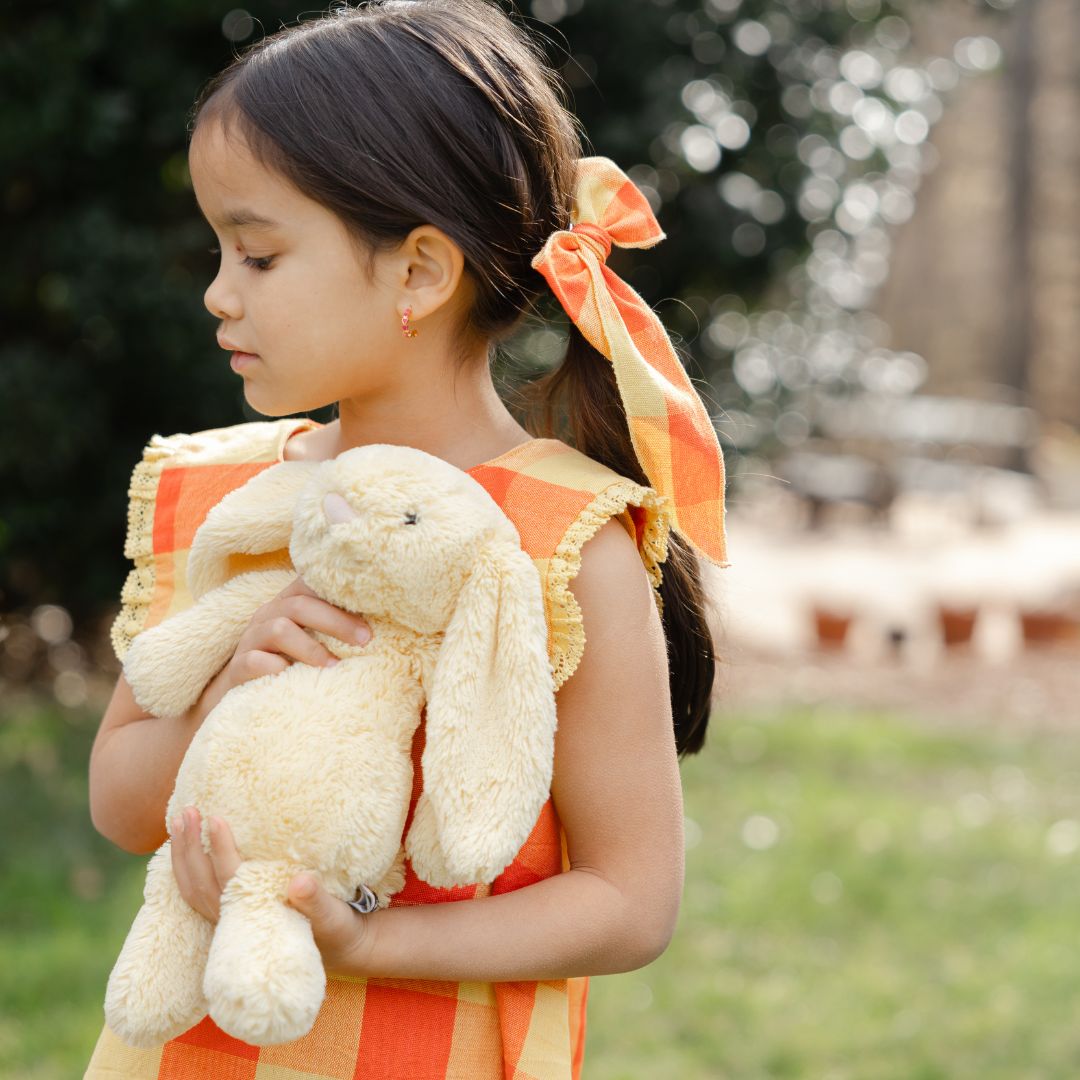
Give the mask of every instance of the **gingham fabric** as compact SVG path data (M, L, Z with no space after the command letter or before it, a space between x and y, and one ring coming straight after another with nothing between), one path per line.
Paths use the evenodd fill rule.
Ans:
M106 1027L102 1030L84 1080L418 1080L579 1080L584 1050L588 978L496 983L332 977L328 979L326 999L310 1034L295 1042L260 1049L226 1035L208 1017L184 1034L152 1052L127 1047ZM568 585L580 566L580 546L614 515L635 538L650 580L658 586L667 542L666 525L657 493L623 478L556 439L535 439L469 470L512 519L543 580L551 660L557 687L574 671L584 649L581 613ZM150 440L132 476L126 554L135 564L122 590L122 609L112 627L113 645L120 660L134 636L193 602L184 583L187 552L197 527L215 502L257 472L283 459L284 442L296 432L319 425L305 418L250 423ZM550 797L524 846L492 884L438 890L418 880L406 860L406 882L390 906L461 901L511 891L569 869L565 834ZM422 722L413 745L414 784L406 831L423 785L422 760L424 726ZM231 569L236 573L262 565L289 566L287 550L272 555L237 559Z
M612 363L637 459L654 489L667 498L671 527L701 555L720 566L727 567L724 517L725 477L724 460L710 416L680 362L663 325L644 299L605 264L613 245L628 248L650 248L665 237L643 193L615 163L606 157L587 157L578 161L571 228L554 231L530 264L541 273L581 334Z

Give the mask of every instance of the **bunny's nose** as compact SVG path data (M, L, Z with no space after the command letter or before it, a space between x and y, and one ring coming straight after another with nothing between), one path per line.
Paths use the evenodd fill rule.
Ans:
M335 492L325 495L323 502L324 513L329 523L334 524L347 522L355 519L357 515L345 498Z

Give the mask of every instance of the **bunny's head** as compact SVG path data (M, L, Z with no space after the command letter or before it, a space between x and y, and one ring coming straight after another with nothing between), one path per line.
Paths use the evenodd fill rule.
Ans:
M517 532L485 489L467 474L437 457L409 447L375 444L349 449L334 459L320 463L303 488L295 506L289 550L295 569L311 589L345 609L376 616L388 616L421 634L446 628L476 561L498 548L522 557Z

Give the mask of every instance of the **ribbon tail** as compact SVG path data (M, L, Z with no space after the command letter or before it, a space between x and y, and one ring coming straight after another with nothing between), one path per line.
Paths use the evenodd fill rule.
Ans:
M702 557L719 566L727 567L725 524L725 470L723 456L711 419L673 348L659 317L628 284L588 253L583 253L593 284L578 324L586 338L611 360L636 456L652 487L667 499L670 526Z

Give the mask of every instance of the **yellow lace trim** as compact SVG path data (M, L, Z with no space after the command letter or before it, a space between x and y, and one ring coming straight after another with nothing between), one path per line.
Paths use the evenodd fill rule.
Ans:
M135 636L144 628L155 589L155 569L153 557L153 532L154 510L159 480L164 461L173 455L177 445L155 434L143 450L141 460L135 465L128 490L127 531L123 554L135 564L123 584L120 595L121 609L111 627L110 636L114 651L121 662Z
M670 525L666 505L668 500L653 489L621 477L600 491L569 526L550 560L546 582L549 605L549 626L552 642L552 664L556 690L574 673L584 651L585 637L580 606L568 585L581 569L581 548L609 518L624 511L631 505L644 508L646 516L639 552L652 586L658 609L662 615L662 601L658 591L662 578L661 564L666 560Z

